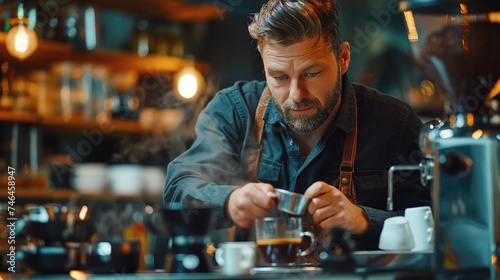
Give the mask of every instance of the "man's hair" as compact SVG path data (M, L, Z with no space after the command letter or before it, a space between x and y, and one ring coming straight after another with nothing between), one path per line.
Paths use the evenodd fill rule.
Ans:
M261 9L258 13L254 14L252 21L248 27L251 37L258 40L258 48L260 52L264 43L285 45L286 46L316 37L319 41L320 38L326 39L329 44L332 51L337 55L341 44L339 30L338 7L336 0L269 0Z

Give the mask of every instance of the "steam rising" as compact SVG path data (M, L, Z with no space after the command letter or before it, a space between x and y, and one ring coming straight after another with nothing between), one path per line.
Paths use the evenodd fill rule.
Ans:
M117 152L113 155L111 163L129 163L150 164L166 166L168 162L176 157L189 148L195 136L194 127L198 116L210 99L215 95L217 88L212 80L207 81L204 92L195 100L189 101L181 100L171 85L171 76L156 76L155 79L158 82L157 87L145 86L143 90L147 90L147 96L140 102L146 106L154 105L158 110L167 109L178 109L185 115L179 126L173 131L165 133L156 133L136 135L129 135L121 138L117 146Z

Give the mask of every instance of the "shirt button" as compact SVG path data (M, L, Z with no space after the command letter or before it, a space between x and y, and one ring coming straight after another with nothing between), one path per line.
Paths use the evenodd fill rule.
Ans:
M290 146L293 146L294 145L294 141L292 140L290 140L289 143Z
M341 183L345 185L349 183L349 182L348 178L345 178L345 177L341 179Z

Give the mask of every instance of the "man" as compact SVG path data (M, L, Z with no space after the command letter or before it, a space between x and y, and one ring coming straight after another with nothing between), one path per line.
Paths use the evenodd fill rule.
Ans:
M335 1L307 0L286 1L270 0L254 17L249 27L250 35L257 40L264 66L266 82L239 82L217 94L200 115L196 127L197 137L191 148L169 164L164 196L164 204L172 201L199 202L221 208L217 220L219 227L235 225L241 228L252 228L256 219L267 216L275 205L274 188L281 188L304 194L312 199L307 211L305 222L325 231L332 227L341 227L353 235L359 249L376 249L383 222L388 216L401 215L404 208L430 204L430 194L419 184L419 174L403 174L395 181L394 204L394 212L385 212L387 192L387 172L391 165L417 163L420 159L417 137L421 122L409 105L361 85L349 83L346 73L350 60L350 43L340 41L338 26L338 8Z

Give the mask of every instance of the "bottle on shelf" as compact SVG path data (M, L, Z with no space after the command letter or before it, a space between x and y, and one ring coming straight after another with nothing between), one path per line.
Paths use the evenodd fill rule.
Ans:
M9 65L6 61L1 64L1 72L2 76L1 81L1 86L0 109L4 110L8 110L12 109L13 104L11 94L10 96L10 91L9 70Z

